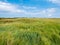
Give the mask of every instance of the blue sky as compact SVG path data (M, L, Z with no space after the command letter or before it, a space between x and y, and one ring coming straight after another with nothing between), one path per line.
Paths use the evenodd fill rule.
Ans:
M0 0L0 17L34 17L47 18L60 18L60 0Z

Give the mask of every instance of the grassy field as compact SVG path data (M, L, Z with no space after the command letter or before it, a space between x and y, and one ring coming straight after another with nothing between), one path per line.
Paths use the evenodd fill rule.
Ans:
M50 18L52 19L44 18L0 18L0 45L60 45L60 18Z

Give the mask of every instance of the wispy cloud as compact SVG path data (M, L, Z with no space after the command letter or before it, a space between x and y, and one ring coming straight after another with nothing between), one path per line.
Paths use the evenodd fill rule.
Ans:
M56 15L57 9L56 8L52 8L42 9L43 10L36 8L38 7L25 6L18 6L21 8L19 8L15 5L8 3L4 2L0 2L0 14L2 13L5 14L9 14L14 15L18 16L16 15L21 16L23 16L21 15L28 17L28 16L37 17L35 16L40 17L40 16L45 17L43 16L47 17L50 17L54 15L55 13Z
M56 13L57 9L55 8L47 8L49 9L39 10L34 10L29 12L27 11L26 10L24 14L27 15L31 15L35 17L38 16L36 17L44 16L42 17L46 16L44 17L50 17L54 15Z
M40 15L46 15L44 16L48 15L46 16L52 16L56 13L56 9L54 8L49 8L44 10L43 9L40 13L42 14Z
M60 0L47 0L47 1L60 5Z
M55 4L60 5L60 0L33 0L36 1L40 1L38 2L45 1L50 2Z
M37 9L37 7L25 6L21 6L25 9Z
M19 10L16 6L9 3L1 2L0 3L0 11L4 11L12 13L19 13L23 12L23 10Z

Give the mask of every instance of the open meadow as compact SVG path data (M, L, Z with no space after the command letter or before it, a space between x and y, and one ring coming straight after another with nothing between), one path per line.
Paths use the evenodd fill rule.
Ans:
M0 45L60 45L60 18L0 18Z

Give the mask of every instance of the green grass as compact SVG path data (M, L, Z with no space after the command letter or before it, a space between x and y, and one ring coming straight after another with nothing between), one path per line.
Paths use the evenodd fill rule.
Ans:
M50 18L52 19L48 18L0 18L0 45L60 45L60 18Z

